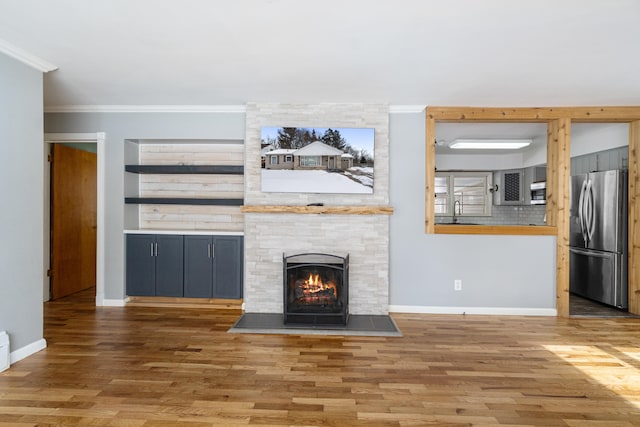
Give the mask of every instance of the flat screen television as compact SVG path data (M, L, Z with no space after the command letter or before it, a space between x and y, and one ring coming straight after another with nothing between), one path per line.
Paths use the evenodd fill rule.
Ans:
M261 127L261 191L268 192L320 193L353 194L372 194L374 181L374 128L284 127Z

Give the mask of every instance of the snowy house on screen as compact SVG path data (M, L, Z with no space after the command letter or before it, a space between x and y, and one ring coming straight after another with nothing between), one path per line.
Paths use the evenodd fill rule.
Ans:
M279 149L270 151L263 154L266 169L321 170L345 170L353 167L353 156L338 149L330 146L319 141L316 141L296 150L290 149Z

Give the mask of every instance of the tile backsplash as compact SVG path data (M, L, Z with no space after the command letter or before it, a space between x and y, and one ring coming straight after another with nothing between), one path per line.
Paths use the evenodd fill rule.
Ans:
M462 224L469 223L473 223L491 225L546 225L545 221L546 205L516 206L494 205L492 208L492 216L466 216L458 217L458 222ZM451 223L453 218L448 216L436 216L436 224Z

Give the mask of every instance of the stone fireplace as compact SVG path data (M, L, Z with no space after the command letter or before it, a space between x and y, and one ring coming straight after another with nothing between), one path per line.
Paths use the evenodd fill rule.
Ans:
M388 315L389 293L389 223L388 140L388 106L364 104L257 104L251 103L246 106L245 167L244 245L245 251L244 294L245 313L285 313L283 286L287 271L283 264L283 255L312 253L348 255L348 298L345 304L350 314ZM262 193L261 186L260 132L262 126L286 126L317 126L362 127L375 129L375 181L373 194Z

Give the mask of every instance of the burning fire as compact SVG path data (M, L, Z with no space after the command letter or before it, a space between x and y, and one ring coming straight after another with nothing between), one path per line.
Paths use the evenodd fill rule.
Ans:
M308 295L311 294L325 293L329 292L332 293L334 298L337 298L337 291L335 283L330 283L324 284L319 274L314 275L310 272L309 278L302 283L303 292Z

